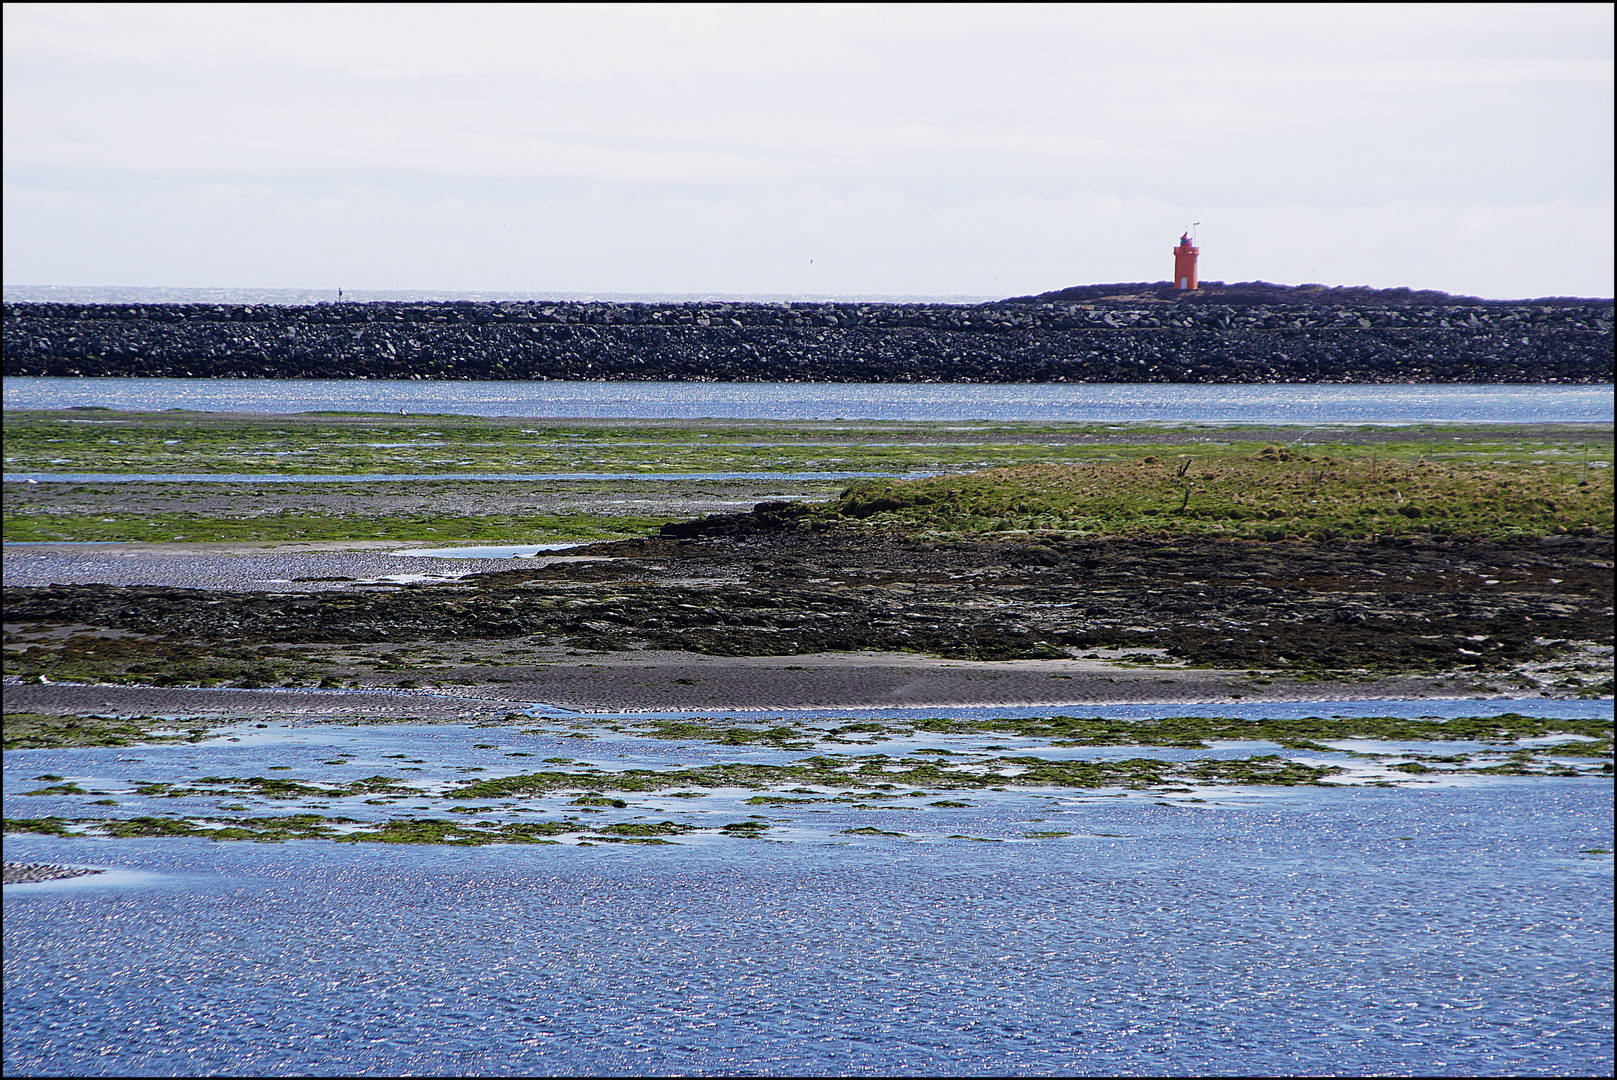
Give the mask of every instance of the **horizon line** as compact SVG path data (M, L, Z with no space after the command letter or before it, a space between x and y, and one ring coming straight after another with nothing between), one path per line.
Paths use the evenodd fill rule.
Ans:
M1034 294L1013 295L961 294L837 293L638 292L614 291L397 289L230 286L41 285L0 284L0 301L20 303L253 303L280 306L307 306L338 302L448 302L671 303L921 303L969 305L1033 299L1069 290L1120 287L1167 289L1173 284L1166 279L1154 282L1101 282L1064 286ZM1555 300L1612 304L1614 298L1552 294L1527 297L1493 298L1405 286L1331 285L1315 282L1290 285L1260 280L1241 282L1205 281L1197 292L1205 293L1244 286L1262 286L1291 291L1346 291L1432 293L1462 301L1490 303L1529 303Z

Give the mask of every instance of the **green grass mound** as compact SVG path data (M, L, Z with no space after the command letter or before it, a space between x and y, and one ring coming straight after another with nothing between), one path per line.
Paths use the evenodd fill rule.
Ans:
M919 532L950 535L1033 534L1149 536L1164 533L1275 540L1297 537L1323 539L1430 533L1455 539L1532 539L1555 533L1598 533L1614 526L1611 469L1578 470L1563 463L1391 460L1357 449L1313 457L1270 445L1256 452L1176 457L1149 455L1130 460L1067 465L1040 464L907 481L873 481L851 485L828 510L833 516Z

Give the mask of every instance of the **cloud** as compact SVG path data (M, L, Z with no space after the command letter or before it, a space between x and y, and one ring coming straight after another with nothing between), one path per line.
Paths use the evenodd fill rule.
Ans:
M1329 230L1340 253L1318 274L1463 291L1611 293L1610 257L1581 240L1611 226L1611 8L1594 6L962 6L8 5L5 16L6 279L18 283L129 281L251 284L253 271L301 286L338 264L398 287L773 292L949 292L1031 291L1087 280L1163 276L1161 245L1189 220L1203 220L1209 252L1273 280L1319 264L1317 230ZM1488 222L1487 245L1462 252L1450 239L1471 220ZM253 227L223 229L230 207Z

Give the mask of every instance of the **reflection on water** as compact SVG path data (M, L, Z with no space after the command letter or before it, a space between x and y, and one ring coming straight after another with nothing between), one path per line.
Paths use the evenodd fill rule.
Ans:
M1348 424L1613 422L1613 386L1502 385L935 384L580 382L182 379L7 377L3 387L5 409L51 409L88 405L153 411L176 408L206 411L282 413L321 410L527 417L849 420L1151 422L1290 424Z

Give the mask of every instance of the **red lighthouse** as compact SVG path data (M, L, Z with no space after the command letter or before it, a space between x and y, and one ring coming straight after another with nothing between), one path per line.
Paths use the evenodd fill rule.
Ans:
M1174 284L1178 290L1194 290L1198 289L1197 268L1198 247L1193 246L1188 232L1182 236L1178 247L1172 251L1175 257Z

